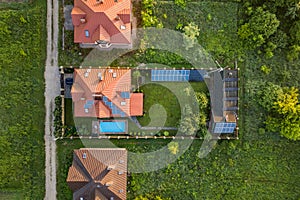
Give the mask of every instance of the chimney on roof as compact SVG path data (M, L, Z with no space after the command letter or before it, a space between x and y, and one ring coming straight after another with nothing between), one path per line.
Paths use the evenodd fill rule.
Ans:
M114 72L113 74L113 78L116 78L117 77L117 73Z
M83 153L82 158L85 159L86 159L86 153Z
M122 30L126 30L126 26L125 25L121 25L120 28Z
M86 19L85 18L81 18L80 21L81 23L85 23L86 21Z
M122 171L118 171L118 175L122 175L124 172Z
M103 4L104 2L104 0L96 0L96 3Z
M117 15L115 18L115 20L120 20L120 16Z
M103 80L102 75L101 71L100 73L99 71L98 76L99 81L102 81Z

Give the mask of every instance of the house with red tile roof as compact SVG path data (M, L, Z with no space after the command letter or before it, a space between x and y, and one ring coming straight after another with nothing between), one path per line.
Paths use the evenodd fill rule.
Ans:
M72 20L74 27L74 43L98 45L103 48L107 48L114 44L114 47L123 46L130 48L132 43L131 34L131 0L74 0L74 7L71 12Z
M73 103L74 117L86 117L107 118L116 117L139 116L143 115L143 93L131 93L131 69L103 68L94 68L92 69L74 69L74 81L71 92Z
M127 176L127 150L123 148L82 148L78 150L74 150L73 161L68 173L67 182L69 186L73 192L73 200L126 200Z

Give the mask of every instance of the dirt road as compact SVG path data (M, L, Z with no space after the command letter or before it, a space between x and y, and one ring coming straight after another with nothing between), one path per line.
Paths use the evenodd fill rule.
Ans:
M58 0L47 0L47 56L45 70L45 75L44 73L46 87L45 90L45 105L46 109L45 124L45 155L45 187L46 189L45 200L56 200L56 147L55 138L53 134L53 111L55 107L54 100L56 96L60 95L60 77L58 67L58 51L57 47L58 33Z

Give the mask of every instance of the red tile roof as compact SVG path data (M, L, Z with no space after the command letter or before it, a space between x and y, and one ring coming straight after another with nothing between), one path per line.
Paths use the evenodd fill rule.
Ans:
M126 149L118 148L108 148L104 149L100 148L83 148L78 150L74 150L73 161L72 165L69 169L67 180L68 185L72 189L73 193L73 199L79 200L81 197L85 199L91 200L98 199L109 199L112 197L116 200L126 200L127 174L127 153Z
M102 0L104 3L100 3L101 0L74 0L74 7L71 14L74 27L74 43L94 43L98 40L104 40L111 43L127 44L131 43L131 2L130 0L117 0L117 2L114 0ZM89 31L89 36L86 38L85 31ZM126 28L121 30L121 26Z
M134 94L130 93L131 89L131 69L113 69L103 68L99 69L93 68L95 69L74 69L74 82L71 91L72 98L74 103L74 117L94 117L99 118L122 117L122 115L118 114L112 113L112 109L106 104L103 99L106 98L116 106L118 110L122 111L126 116L137 116L143 114L143 94ZM129 93L128 98L123 98L121 93L124 92Z
M143 115L143 93L132 93L130 99L131 102L130 107L130 111L131 115L135 116L139 116Z

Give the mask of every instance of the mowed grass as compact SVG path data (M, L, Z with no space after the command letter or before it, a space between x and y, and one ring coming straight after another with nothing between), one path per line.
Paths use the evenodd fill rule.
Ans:
M181 112L179 103L176 96L167 88L160 84L150 83L140 87L144 94L144 113L145 113L143 117L138 117L139 122L143 126L168 126L172 127L176 126L179 121L181 116Z
M65 125L70 126L74 126L73 110L73 104L72 99L65 99L67 98L64 99L65 103Z
M0 199L5 199L5 195L9 195L6 199L43 199L45 190L44 171L45 167L44 162L45 158L44 145L44 122L45 118L44 103L44 70L46 54L46 2L38 0L33 3L5 4L1 4L0 13L0 81L0 91L1 95L0 100L0 125L0 185L0 191L9 191L9 193L0 194Z

